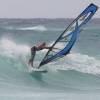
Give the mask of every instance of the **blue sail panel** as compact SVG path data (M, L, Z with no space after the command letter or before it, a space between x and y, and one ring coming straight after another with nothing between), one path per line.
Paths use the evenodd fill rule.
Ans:
M90 4L75 20L66 28L54 43L53 43L51 47L48 51L43 59L40 64L39 67L43 65L53 61L62 57L68 54L73 46L77 38L77 34L81 31L82 26L86 24L92 17L94 15L98 8L96 5L92 4Z

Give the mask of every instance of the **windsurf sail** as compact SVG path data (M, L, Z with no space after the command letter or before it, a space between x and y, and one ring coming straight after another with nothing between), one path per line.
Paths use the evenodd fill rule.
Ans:
M82 30L82 26L86 24L92 17L94 15L98 8L96 5L92 4L90 4L75 20L66 28L58 38L52 45L51 48L50 48L41 62L39 66L40 67L43 65L56 60L63 57L68 54L70 53L70 51L74 44L77 38L77 34Z

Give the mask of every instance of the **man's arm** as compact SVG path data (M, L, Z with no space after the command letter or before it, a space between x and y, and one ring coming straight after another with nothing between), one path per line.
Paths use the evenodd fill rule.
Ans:
M44 49L50 49L52 47L44 47Z

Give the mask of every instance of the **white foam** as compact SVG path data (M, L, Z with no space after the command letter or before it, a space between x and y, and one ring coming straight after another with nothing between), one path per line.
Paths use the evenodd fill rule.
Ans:
M86 55L85 55L78 53L72 53L68 55L65 57L66 58L60 60L60 61L55 64L55 68L57 69L70 70L74 70L79 71L84 73L99 74L100 74L100 60L97 59L93 57Z
M6 38L2 38L0 41L0 55L3 55L8 57L12 57L19 56L25 54L26 54L30 51L29 47L30 48L29 46L25 45L16 44L13 40L10 39L10 40Z
M45 26L39 25L38 26L28 27L22 28L18 28L18 30L29 30L42 31L47 31L47 28Z
M41 25L36 25L38 26L26 27L11 27L13 26L6 27L6 29L11 30L29 30L42 31L47 31L47 28L45 26Z

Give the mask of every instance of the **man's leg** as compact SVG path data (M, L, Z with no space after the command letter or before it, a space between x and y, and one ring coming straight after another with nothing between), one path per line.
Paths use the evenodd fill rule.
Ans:
M32 47L31 50L31 65L33 68L33 62L35 57L36 51L35 47Z

